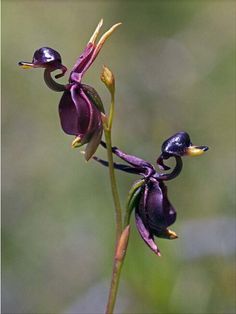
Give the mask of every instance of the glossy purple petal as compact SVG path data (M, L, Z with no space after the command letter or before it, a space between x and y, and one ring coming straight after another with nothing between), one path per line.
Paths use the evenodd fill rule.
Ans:
M169 201L167 195L167 188L163 183L151 178L145 187L145 191L144 191L140 201L138 210L145 223L155 235L159 236L158 235L162 229L164 229L174 223L176 219L176 212L174 208Z
M136 211L135 216L135 217L137 228L141 236L146 243L151 249L153 252L159 256L161 256L160 252L154 240L153 234L151 234L149 230L144 225L142 220L138 213Z
M112 147L112 152L117 156L123 160L127 162L131 165L134 166L134 170L135 169L133 173L137 173L138 174L143 175L146 177L148 177L152 175L156 172L154 168L151 164L144 160L138 157L131 155L127 154L116 147ZM105 149L106 147L106 143L102 141L101 140L101 144Z
M102 125L100 112L98 110L90 101L78 85L73 85L70 91L65 91L63 95L59 104L59 111L62 128L66 134L74 135L84 137L83 143L87 142L96 130L100 130Z
M87 106L89 109L89 121L86 133L87 133L88 139L95 133L93 132L99 133L101 129L102 130L103 130L102 125L101 114L97 107L93 104L82 89L80 91L80 95L84 100L86 102ZM83 119L84 115L82 113L81 115L81 119Z
M133 166L141 168L146 168L148 167L153 168L151 164L140 158L132 155L127 154L123 152L116 147L113 147L112 150L116 155L127 162Z
M86 47L82 54L80 56L77 60L72 70L72 72L79 73L83 73L83 71L85 67L90 60L94 51L95 47L94 44L90 43L89 43Z
M132 167L124 164L121 164L114 162L113 163L114 168L128 173L136 174L140 174L138 169ZM94 156L93 159L98 162L102 165L107 167L109 166L109 162L100 158L99 158L96 156Z
M61 126L64 132L71 135L78 135L79 128L78 124L79 124L78 114L74 103L71 97L71 95L70 91L65 91L63 94L59 104L59 114L60 118Z

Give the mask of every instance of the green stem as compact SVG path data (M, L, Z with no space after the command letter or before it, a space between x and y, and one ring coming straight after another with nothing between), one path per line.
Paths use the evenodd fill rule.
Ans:
M109 295L106 308L106 314L112 314L114 309L118 288L120 275L123 262L124 259L118 260L116 258L116 253L119 241L122 231L122 214L119 197L117 187L114 169L113 162L112 146L111 137L111 129L105 126L104 130L107 148L107 153L109 164L109 170L110 180L113 198L114 203L115 207L116 221L116 241L114 261L113 266L112 277L110 286ZM112 119L109 119L110 127L112 123ZM111 109L110 113L113 110Z
M114 103L115 105L114 98L114 91L111 95L111 102L109 115L108 124L108 130L111 130L113 121L114 113Z
M115 304L118 288L120 277L121 272L125 257L127 249L129 239L130 217L137 198L139 195L139 191L140 187L144 184L145 180L140 180L134 184L129 193L128 198L126 213L124 219L124 226L123 231L119 239L116 243L116 248L114 261L113 268L112 278L109 295L106 311L106 314L112 314Z
M116 260L115 258L114 262L113 267L112 277L109 294L108 300L106 308L106 314L112 314L114 309L119 283L120 276L123 263L124 259L120 260Z
M115 207L116 221L116 241L117 243L119 239L122 231L122 212L119 197L118 192L115 175L113 163L112 145L111 138L111 131L108 129L104 131L105 135L106 142L107 148L107 155L109 163L109 170L110 180L113 198L114 203Z

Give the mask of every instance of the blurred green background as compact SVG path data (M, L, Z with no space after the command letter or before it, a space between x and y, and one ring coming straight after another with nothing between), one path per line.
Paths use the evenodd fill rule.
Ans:
M236 232L235 219L235 1L19 1L4 0L2 6L2 210L2 313L53 313L74 314L85 313L94 314L103 312L110 280L115 232L114 225L114 213L107 171L92 161L87 164L78 150L72 150L70 144L73 138L64 134L60 128L57 107L61 94L50 91L44 84L42 70L24 71L17 66L18 60L30 61L35 50L43 46L49 46L61 52L64 64L70 69L85 46L100 18L104 18L104 31L117 22L124 22L105 45L94 65L85 76L84 82L96 88L107 107L109 96L99 78L103 63L109 66L115 74L117 87L115 120L113 134L113 143L128 152L155 163L162 142L175 132L182 130L189 132L194 144L207 145L211 148L203 157L184 160L184 170L177 179L168 183L169 197L178 212L178 219L173 228L180 237L175 241L156 239L162 253L162 258L157 258L142 241L132 218L132 232L126 261L123 270L116 313L235 313L236 284L235 273ZM117 173L119 188L123 204L135 176ZM105 156L100 147L96 155Z

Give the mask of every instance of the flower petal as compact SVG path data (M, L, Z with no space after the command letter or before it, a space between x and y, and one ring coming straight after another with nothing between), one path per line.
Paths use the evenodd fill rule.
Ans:
M129 173L135 174L139 174L139 171L138 173L137 169L127 165L114 162L113 163L114 169L116 169ZM100 158L96 156L93 156L93 159L98 162L102 165L106 167L109 167L109 162Z
M93 43L88 43L85 49L81 55L80 55L75 64L72 70L72 72L79 73L83 73L83 71L87 64L90 60L94 51L95 47ZM82 75L81 76L82 78Z
M78 135L78 129L79 131L78 124L78 114L74 103L71 97L71 95L70 91L65 91L63 94L59 104L59 114L60 118L61 126L64 132L71 135Z
M89 137L93 135L94 132L99 130L102 129L102 125L101 114L100 112L94 104L87 96L83 90L82 88L80 91L80 95L86 103L89 111L89 121L86 134L87 133Z
M102 125L101 128L95 131L93 135L89 141L86 147L85 152L85 158L87 161L93 156L96 151L98 146L99 146L102 136L103 130Z
M103 24L103 19L101 19L98 24L88 43L93 43L94 45L97 38L101 28Z
M83 68L81 72L81 78L83 75L88 69L95 60L98 54L106 41L115 30L117 27L121 25L121 23L116 23L118 24L113 25L108 31L103 34L98 43L93 45L94 47L93 51L92 49L92 54L89 54L89 58L86 58L86 62L84 63ZM91 45L93 43L90 43L87 45Z
M149 230L145 227L141 218L137 212L137 210L135 214L136 223L138 230L141 236L148 246L150 247L153 252L159 256L161 256L160 252L154 240L153 234L151 234Z
M127 154L116 147L112 147L112 152L117 156L128 163L136 168L137 172L138 173L142 175L149 176L155 173L155 169L154 168L151 164L144 160L138 157L131 155ZM101 142L102 146L106 147L106 144L104 145L103 141L102 144Z
M174 208L168 199L167 194L167 188L163 182L159 182L155 179L151 179L148 184L148 193L146 203L146 209L145 211L148 216L148 225L154 234L158 236L160 230L169 226L175 222L176 218L176 212Z
M77 85L73 85L70 91L66 91L63 95L59 104L59 111L61 122L62 127L64 131L68 134L74 135L82 137L86 136L86 140L82 140L82 144L86 143L89 137L91 137L95 130L101 126L101 120L100 113L97 109L89 100L82 90Z

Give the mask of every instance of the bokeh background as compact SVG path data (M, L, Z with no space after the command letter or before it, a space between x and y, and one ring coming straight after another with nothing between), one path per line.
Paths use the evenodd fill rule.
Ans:
M209 145L210 149L203 157L185 159L183 172L176 180L168 183L169 197L178 212L178 219L173 228L179 236L178 241L157 240L162 253L162 258L156 257L141 240L133 220L131 236L127 257L123 270L116 313L235 313L236 284L235 273L236 230L235 217L235 1L38 1L4 0L2 4L2 273L2 313L28 313L96 314L104 311L110 279L115 232L114 225L114 213L107 171L92 161L87 164L78 150L72 150L70 144L73 138L63 133L59 123L57 106L61 95L49 90L44 84L42 70L24 71L17 66L18 60L30 61L35 50L43 46L51 46L62 54L64 64L71 68L90 37L100 18L104 18L104 31L120 20L123 24L108 41L91 69L87 73L83 81L96 88L107 107L109 96L99 78L103 63L109 66L115 74L117 87L115 120L113 134L113 143L128 152L155 163L162 142L177 131L184 130L190 133L194 144ZM138 177L117 173L120 195L124 206L127 193L132 183ZM104 151L99 148L97 155L105 157Z

